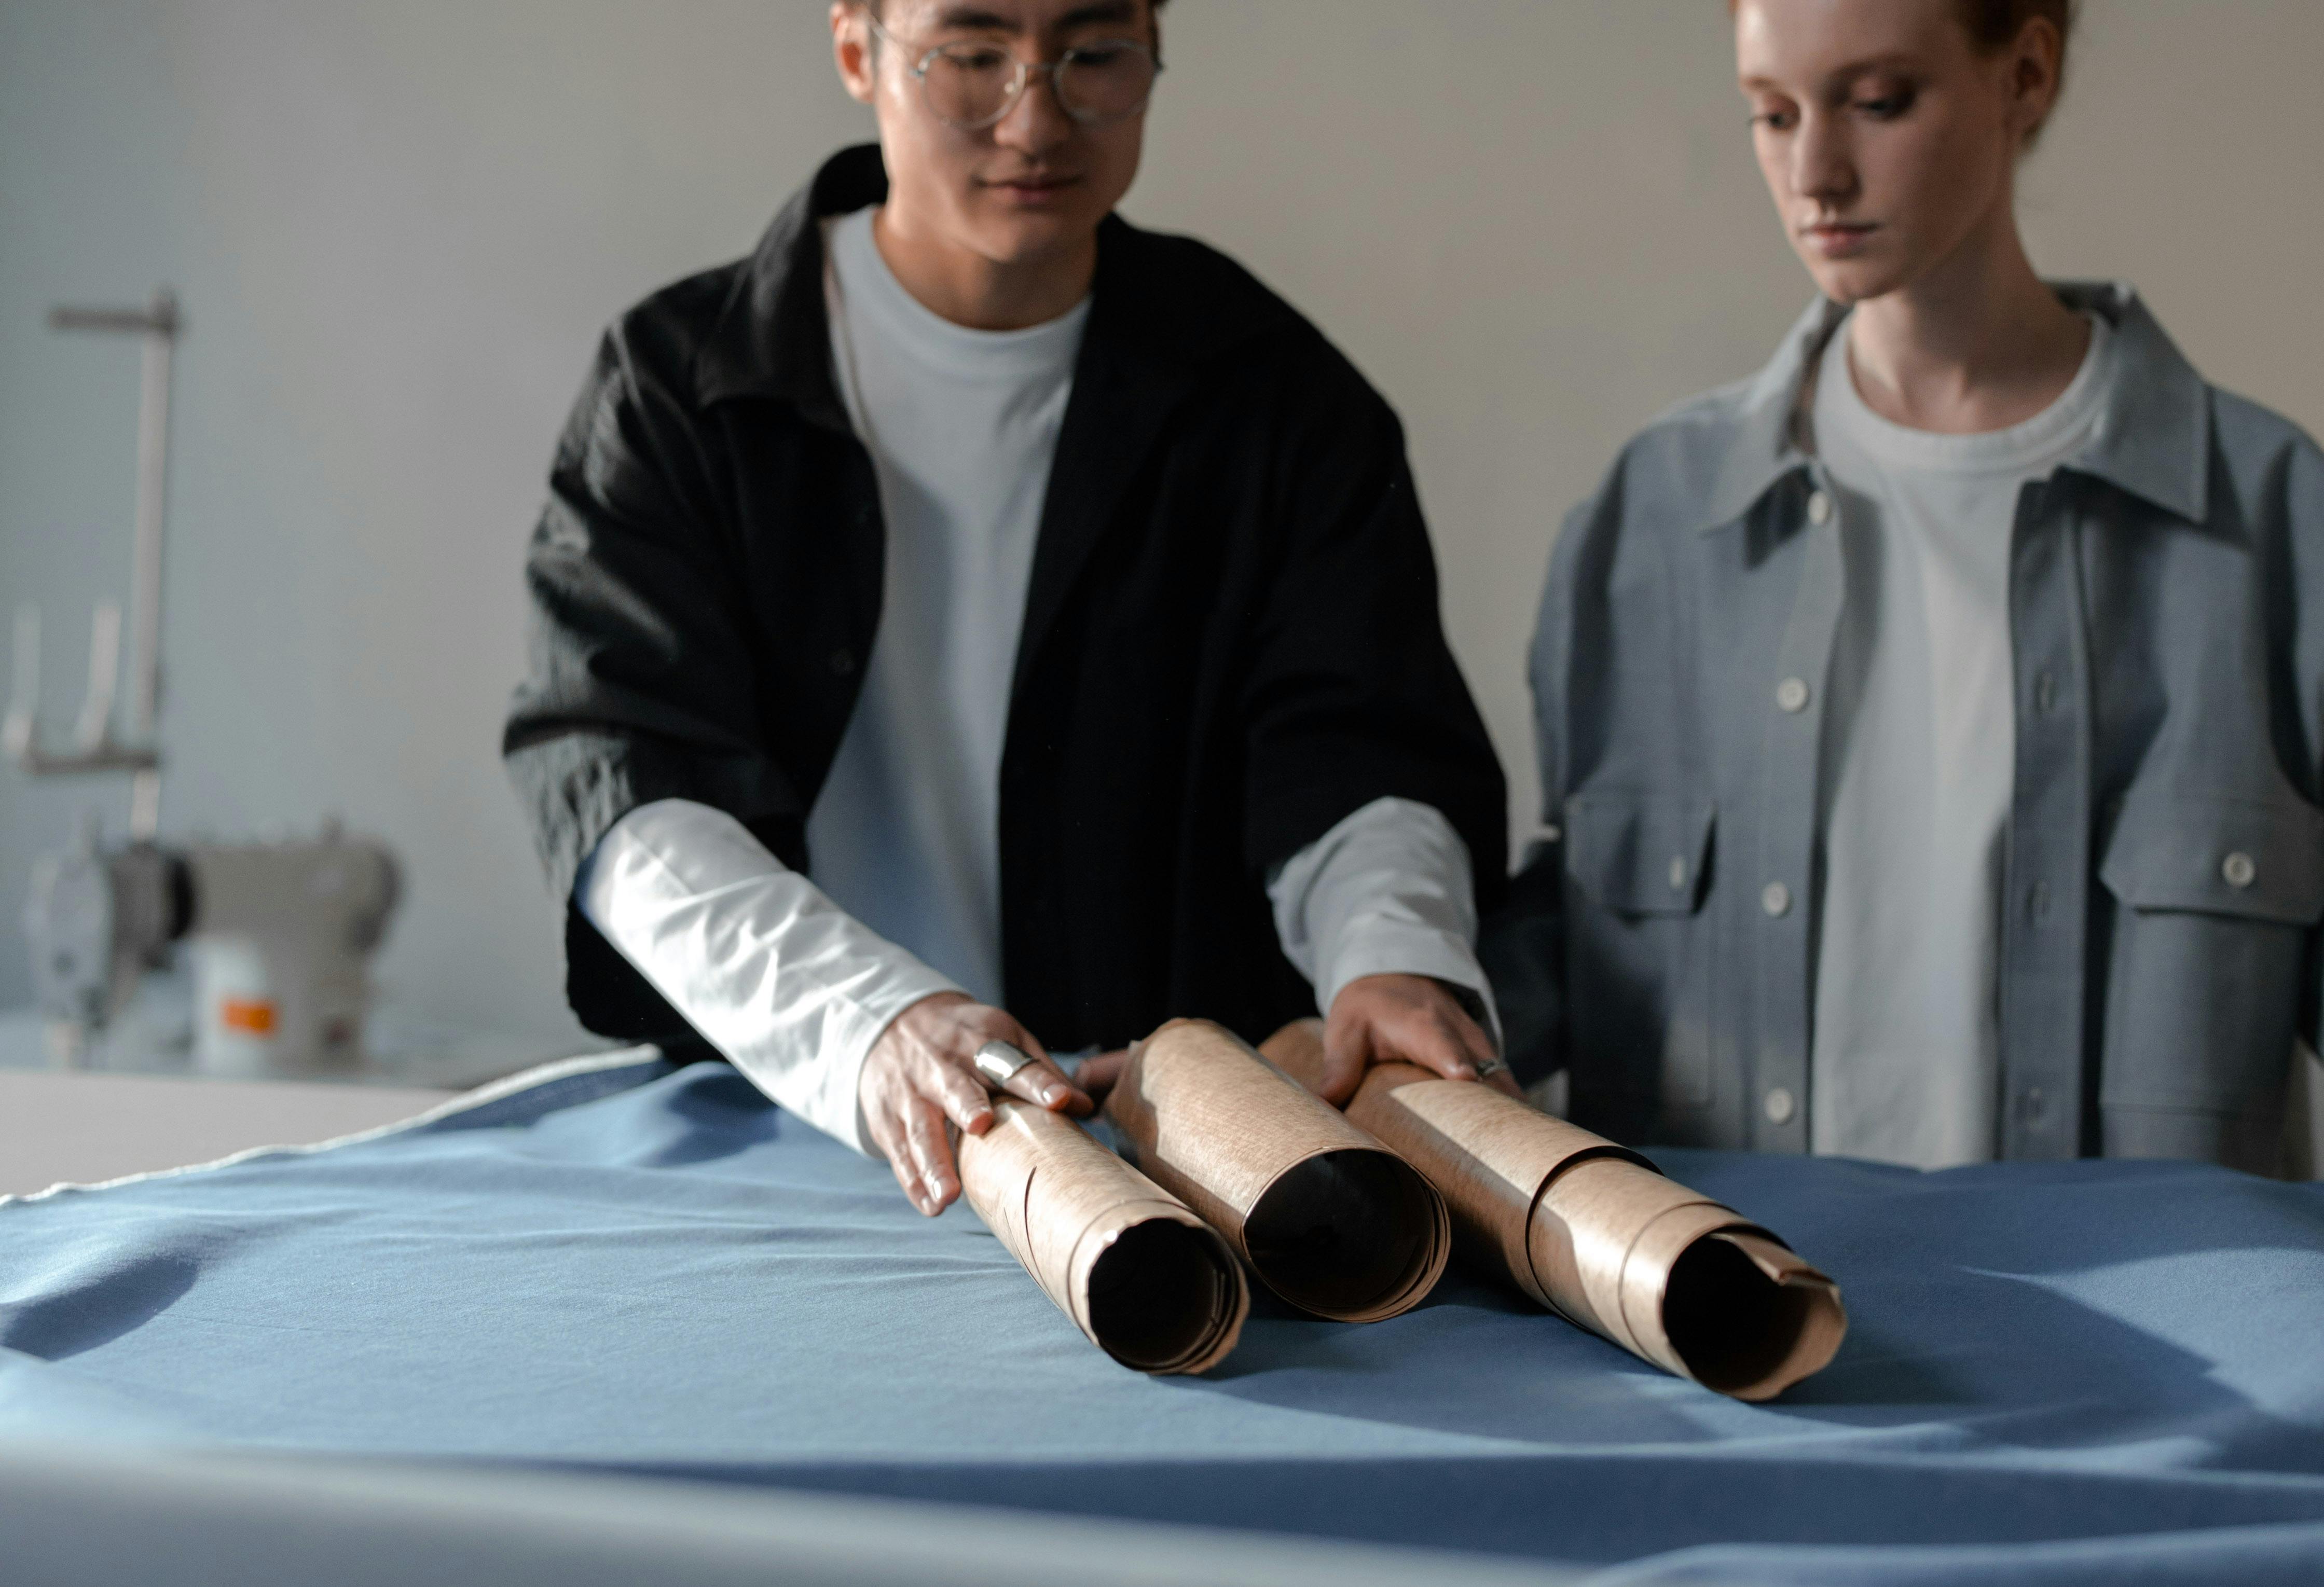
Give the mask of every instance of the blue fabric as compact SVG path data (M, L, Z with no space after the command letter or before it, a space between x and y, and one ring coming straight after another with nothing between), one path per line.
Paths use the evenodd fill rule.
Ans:
M2207 1166L2110 1162L1997 1166L1927 1175L1840 1161L1674 1150L1658 1156L1673 1175L1767 1222L1842 1281L1854 1326L1837 1363L1775 1406L1744 1407L1666 1375L1457 1272L1425 1306L1388 1324L1352 1328L1260 1309L1231 1361L1208 1379L1145 1379L1092 1349L964 1209L929 1223L909 1213L886 1172L772 1110L731 1069L639 1065L559 1078L410 1131L326 1150L0 1205L0 1438L296 1450L607 1468L1446 1546L1614 1566L1618 1582L1768 1579L1837 1583L2285 1582L2324 1578L2324 1186L2271 1184Z

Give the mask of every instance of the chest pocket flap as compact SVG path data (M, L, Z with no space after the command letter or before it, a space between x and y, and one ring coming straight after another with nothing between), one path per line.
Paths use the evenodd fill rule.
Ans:
M2126 801L2105 850L2099 878L2118 900L2135 909L2193 911L2306 927L2324 917L2324 813L2291 798L2271 801L2164 792L2135 793Z
M1610 792L1574 795L1563 806L1568 873L1594 901L1609 910L1626 915L1684 915L1693 913L1702 900L1716 814L1712 800L1681 796Z

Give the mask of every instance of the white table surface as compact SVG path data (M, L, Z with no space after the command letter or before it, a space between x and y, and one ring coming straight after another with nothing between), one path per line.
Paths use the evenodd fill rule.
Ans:
M450 1091L286 1082L244 1082L116 1074L64 1073L0 1069L0 1195L31 1194L58 1183L92 1184L138 1173L208 1162L256 1146L310 1144L414 1117L456 1093Z

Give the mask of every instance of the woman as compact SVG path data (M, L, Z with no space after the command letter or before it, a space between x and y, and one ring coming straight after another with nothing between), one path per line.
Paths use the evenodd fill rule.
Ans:
M2072 23L2069 0L1741 0L1732 10L1756 150L1782 223L1822 295L1757 378L1687 403L1637 436L1558 540L1532 658L1548 838L1530 859L1489 951L1520 1075L1568 1070L1576 1119L1625 1137L1867 1156L1919 1165L2084 1155L2200 1157L2265 1172L2276 1166L2294 1038L2315 1039L2324 870L2324 455L2287 420L2206 385L2127 285L2045 285L2030 264L2014 217L2014 172L2059 99Z

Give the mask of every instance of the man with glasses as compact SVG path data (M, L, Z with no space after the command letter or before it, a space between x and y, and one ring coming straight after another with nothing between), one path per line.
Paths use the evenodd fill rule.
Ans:
M724 1054L786 1109L890 1164L916 1207L934 1214L959 1192L949 1130L988 1128L991 1090L1084 1113L1119 1059L1095 1058L1071 1081L1047 1052L1116 1048L1173 1015L1206 1015L1255 1038L1321 1006L1341 1095L1370 1062L1396 1056L1507 1087L1473 946L1478 888L1500 883L1505 822L1501 773L1439 627L1433 561L1394 415L1318 333L1235 264L1198 243L1140 232L1111 214L1133 178L1161 61L1156 0L838 0L830 15L840 78L877 115L881 144L838 154L783 211L753 258L668 288L614 325L563 439L528 561L533 657L503 746L567 916L568 995L595 1030Z

